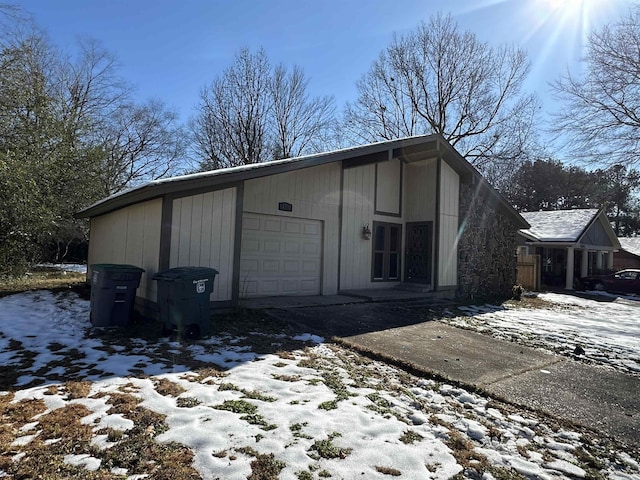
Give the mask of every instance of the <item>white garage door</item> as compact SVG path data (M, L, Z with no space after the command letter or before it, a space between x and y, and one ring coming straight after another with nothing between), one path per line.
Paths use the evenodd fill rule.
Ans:
M243 218L240 282L240 297L289 295L320 295L321 280L322 222L314 220L244 213Z

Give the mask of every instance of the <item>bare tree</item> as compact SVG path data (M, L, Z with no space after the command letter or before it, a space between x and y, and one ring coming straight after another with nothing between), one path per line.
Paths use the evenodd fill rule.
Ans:
M626 16L589 35L585 57L581 60L585 67L583 76L574 76L569 72L552 85L558 100L562 102L562 108L555 117L555 130L561 134L572 156L589 164L612 165L618 164L631 165L640 163L640 6L635 5Z
M266 161L267 115L272 104L269 94L270 64L263 49L254 54L247 49L242 49L236 56L233 64L209 86L202 90L197 115L191 125L195 140L197 152L203 169L214 169Z
M190 125L193 136L195 153L199 160L199 169L216 169L300 155L318 151L323 148L323 142L334 123L334 101L332 97L310 97L307 92L308 80L301 69L296 66L289 72L282 64L272 68L264 50L253 53L244 48L236 56L233 64L208 87L202 90L197 111Z
M79 40L77 58L66 57L60 62L56 80L57 91L56 98L59 103L59 114L70 134L81 139L93 130L102 128L101 124L105 119L109 119L123 104L128 104L133 89L118 75L118 64L115 55L103 48L96 40L86 38Z
M273 157L278 158L286 158L299 156L309 150L316 151L322 148L323 133L331 127L334 119L334 100L330 96L310 98L307 92L308 80L300 67L295 66L289 73L282 63L274 69L270 85L273 104L273 118L275 134Z
M488 44L480 42L471 32L461 32L451 17L438 14L406 35L396 36L357 84L359 95L356 101L348 104L345 113L346 127L355 141L375 141L421 134L440 133L479 169L498 174L499 166L510 168L513 162L521 159L532 144L532 122L539 105L536 96L521 93L523 84L529 71L529 63L525 53L519 49L507 47L491 48Z
M177 123L177 115L165 107L163 103L157 100L152 100L140 105L129 103L119 105L110 118L103 124L101 146L103 153L100 175L107 193L112 194L144 181L157 179L175 173L185 149L185 134Z

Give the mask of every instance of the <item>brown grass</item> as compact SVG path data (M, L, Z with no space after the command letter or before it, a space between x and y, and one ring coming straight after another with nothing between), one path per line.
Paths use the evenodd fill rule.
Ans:
M16 447L12 453L25 452L26 456L17 462L4 462L2 467L11 478L106 478L96 475L85 475L89 473L84 468L65 465L63 461L65 455L81 452L93 453L90 444L92 436L91 425L82 425L81 420L92 412L86 407L79 404L71 404L45 414L39 417L36 429L39 434L29 443L21 447ZM39 411L43 407L31 408L27 407L32 401L18 403L19 406L25 406L29 413L23 416L26 417L35 411Z
M476 470L482 472L489 466L486 457L476 452L473 444L469 439L456 430L450 430L448 434L448 439L444 442L452 451L452 453L456 460L462 467Z
M93 413L84 405L73 403L52 411L40 417L38 428L41 433L38 440L46 440L63 439L54 445L67 444L70 451L65 453L71 453L73 446L83 442L90 442L92 435L92 427L89 425L85 425L80 422L82 418Z
M37 270L25 275L17 277L0 277L0 297L26 291L34 290L47 289L56 290L72 288L83 288L86 278L85 274L50 270Z
M88 381L71 381L65 383L63 387L67 394L67 400L79 399L83 398L88 397L92 386L92 383Z
M398 470L393 468L380 466L376 466L376 471L385 475L396 476L401 476L402 472Z
M185 392L184 388L178 384L162 377L161 379L155 379L153 383L156 391L163 396L167 396L176 397Z
M11 394L2 396L2 401L0 404L0 417L4 423L18 424L20 427L26 423L30 422L33 417L46 411L48 409L42 400L31 399L22 401L17 403L10 403L13 398L13 394Z
M100 480L122 478L110 472L113 467L127 468L129 475L139 474L162 480L195 480L201 478L192 466L193 454L188 447L175 443L157 443L154 436L167 430L165 416L141 407L139 399L129 393L110 393L99 396L108 396L107 403L111 405L110 413L119 413L134 422L134 427L126 432L106 429L109 441L116 443L112 447L102 450L90 443L94 434L92 425L82 423L83 418L91 414L90 410L82 404L72 403L38 417L38 424L26 434L38 434L26 445L11 447L11 443L20 433L19 428L33 419L34 415L46 412L46 407L41 400L28 400L12 404L13 394L0 395L0 469L7 473L9 478L36 478L51 479L58 478ZM65 465L64 456L69 454L86 454L101 460L99 471L91 472L82 466ZM79 395L87 391L88 382L69 382L62 387L70 396ZM18 461L14 461L13 456L20 453L25 455Z
M189 375L186 379L193 382L202 382L207 381L205 383L210 385L215 383L215 378L220 378L224 377L228 374L218 368L209 366L210 367L199 368L195 370L196 375Z

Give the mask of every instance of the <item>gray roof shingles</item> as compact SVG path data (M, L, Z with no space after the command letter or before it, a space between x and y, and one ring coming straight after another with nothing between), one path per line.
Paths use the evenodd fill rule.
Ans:
M618 239L621 245L622 249L636 256L640 256L640 237L636 237L632 238L628 237L622 237Z
M535 238L539 241L548 242L576 242L585 230L599 213L599 209L574 209L570 210L546 211L527 212L521 213L522 217L531 225L530 229L520 230L524 235Z

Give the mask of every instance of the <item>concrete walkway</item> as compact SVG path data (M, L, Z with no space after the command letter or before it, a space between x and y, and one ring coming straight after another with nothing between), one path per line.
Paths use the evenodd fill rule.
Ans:
M274 308L268 311L271 315L300 325L304 328L329 338L336 337L342 342L354 348L461 385L479 389L496 398L543 412L561 420L566 420L605 434L636 448L640 441L640 378L620 373L608 368L588 365L569 358L548 353L434 321L425 321L412 309L397 303L352 303L354 304L315 306L304 308Z

